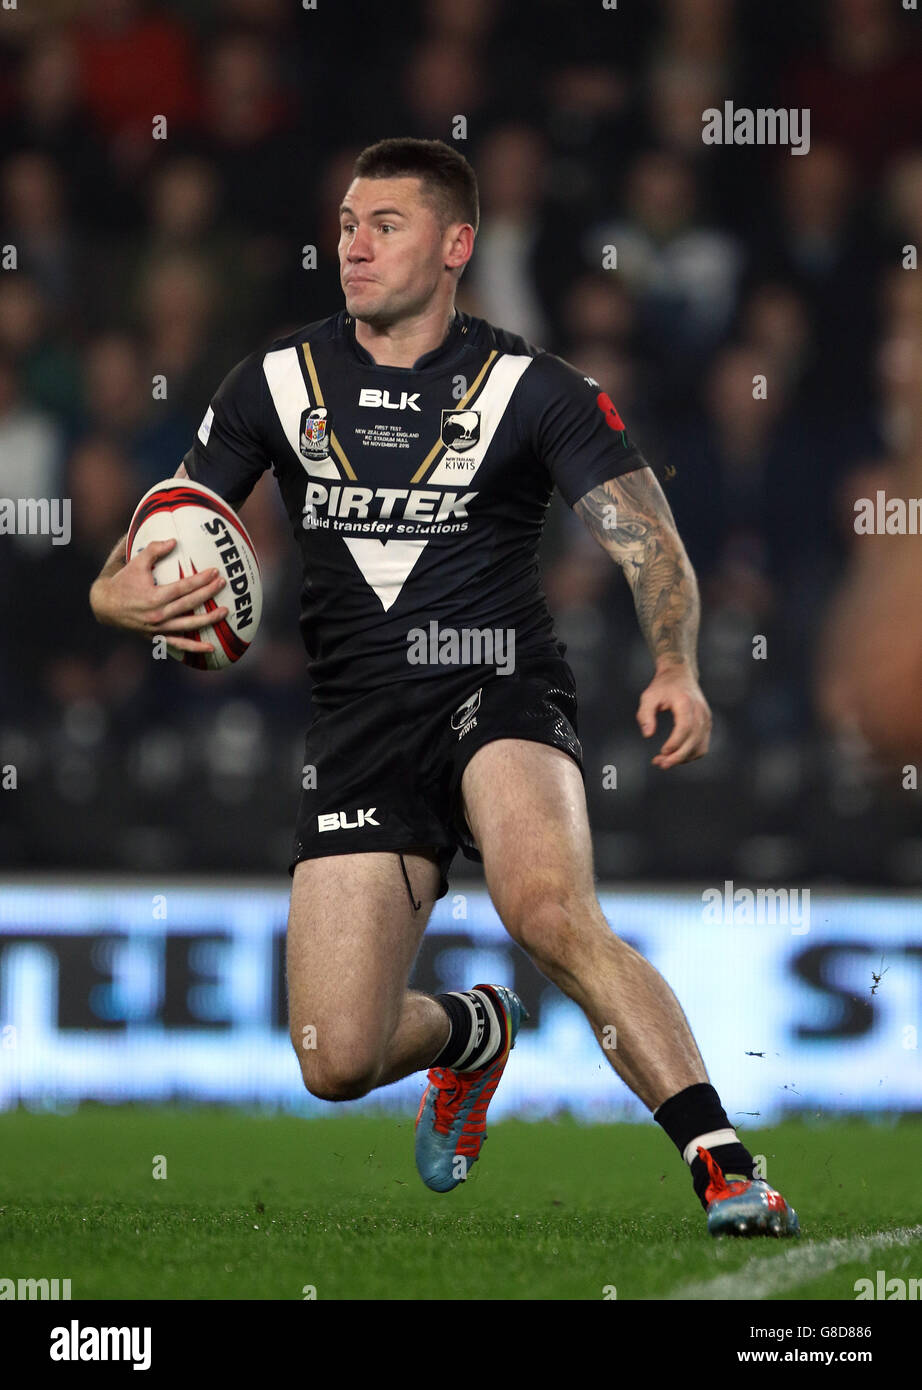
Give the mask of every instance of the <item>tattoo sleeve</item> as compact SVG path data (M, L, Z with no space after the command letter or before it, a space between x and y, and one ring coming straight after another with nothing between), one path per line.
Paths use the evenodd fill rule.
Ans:
M697 676L696 650L700 608L697 580L677 531L669 505L653 472L645 467L624 474L592 489L574 504L574 510L598 542L622 568L632 591L640 628L655 661L687 663Z

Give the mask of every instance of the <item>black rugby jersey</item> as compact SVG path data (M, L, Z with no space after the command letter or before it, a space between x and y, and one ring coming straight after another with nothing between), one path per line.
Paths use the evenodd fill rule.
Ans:
M539 582L537 549L554 485L571 506L595 485L646 464L605 391L566 362L480 319L457 312L444 342L409 368L377 365L355 338L355 321L343 311L277 340L234 366L215 394L184 463L190 478L209 486L233 506L240 506L267 467L275 472L303 561L301 624L317 704L329 706L396 681L437 677L447 667L435 656L423 664L419 634L435 639L445 631L513 632L515 658L562 654ZM471 672L497 670L489 660Z

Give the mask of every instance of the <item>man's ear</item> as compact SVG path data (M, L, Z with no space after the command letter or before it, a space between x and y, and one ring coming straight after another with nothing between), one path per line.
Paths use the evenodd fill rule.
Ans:
M475 233L471 224L456 224L453 232L450 255L451 259L445 259L444 268L460 272L469 261L473 251Z

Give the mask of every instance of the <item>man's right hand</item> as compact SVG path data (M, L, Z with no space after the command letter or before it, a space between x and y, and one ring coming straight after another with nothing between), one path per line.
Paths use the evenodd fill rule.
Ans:
M176 539L150 542L126 564L124 560L124 540L116 547L90 591L90 604L99 623L141 633L152 639L162 635L170 648L180 651L207 653L213 651L213 645L182 634L193 633L228 615L225 607L206 614L195 614L194 610L225 587L226 580L214 569L191 575L169 584L155 584L153 570L157 562L175 547Z

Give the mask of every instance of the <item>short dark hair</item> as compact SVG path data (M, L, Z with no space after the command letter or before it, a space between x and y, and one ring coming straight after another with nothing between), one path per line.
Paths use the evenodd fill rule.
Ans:
M418 177L443 226L456 222L470 223L476 233L479 223L479 196L476 176L472 167L462 154L441 140L404 137L385 139L365 148L357 157L353 170L353 178Z

